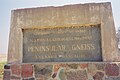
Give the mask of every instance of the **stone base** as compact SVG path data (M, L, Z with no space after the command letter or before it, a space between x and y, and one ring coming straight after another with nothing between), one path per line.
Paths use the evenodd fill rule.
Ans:
M4 80L120 80L120 62L82 62L78 63L38 63L22 64L8 64L4 66Z

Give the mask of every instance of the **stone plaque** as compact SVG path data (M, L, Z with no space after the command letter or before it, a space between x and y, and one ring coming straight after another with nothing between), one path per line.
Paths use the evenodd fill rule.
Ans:
M100 25L91 25L87 26L77 26L65 27L53 28L35 29L23 29L23 61L24 63L31 62L72 62L89 61L101 61L102 59L101 41L101 34Z

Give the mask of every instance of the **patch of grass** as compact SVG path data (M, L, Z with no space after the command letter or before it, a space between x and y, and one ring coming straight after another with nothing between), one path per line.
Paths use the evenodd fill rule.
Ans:
M0 62L0 79L3 79L4 69L4 65L7 63L5 62Z

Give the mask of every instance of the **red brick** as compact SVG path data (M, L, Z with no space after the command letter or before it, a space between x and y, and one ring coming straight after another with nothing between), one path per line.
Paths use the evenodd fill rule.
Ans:
M106 64L105 68L105 72L107 76L118 76L119 74L119 67L115 64Z
M12 74L20 76L21 72L21 70L20 65L15 64L11 66L11 68Z
M33 68L31 64L25 64L23 65L22 66L22 78L32 77L33 75Z
M80 67L84 69L84 68L88 68L88 64L86 63L84 64L80 64Z

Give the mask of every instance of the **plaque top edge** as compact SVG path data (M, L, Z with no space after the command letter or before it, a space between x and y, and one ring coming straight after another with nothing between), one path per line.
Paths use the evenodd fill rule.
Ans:
M72 28L79 27L92 27L93 26L94 27L102 25L100 24L75 24L73 25L67 25L55 26L35 26L28 28L21 28L22 30L27 29L48 29L61 28L70 28L74 27Z

